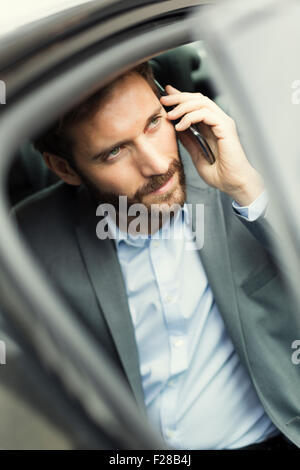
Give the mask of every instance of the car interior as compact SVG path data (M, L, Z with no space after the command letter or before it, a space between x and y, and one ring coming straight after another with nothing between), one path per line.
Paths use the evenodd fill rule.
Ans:
M202 93L214 101L229 115L236 102L229 94L236 82L232 78L238 69L246 70L249 78L247 63L254 59L244 54L241 68L233 68L221 46L216 56L221 76L229 95L218 89L209 56L210 34L215 34L214 27L224 25L218 29L220 44L226 44L226 33L230 38L231 18L225 4L223 14L213 16L213 10L206 30L205 18L192 27L189 18L212 2L203 0L150 1L92 0L85 4L26 25L3 41L0 48L0 78L8 81L7 106L0 108L0 136L2 151L0 174L3 193L0 202L1 233L0 242L0 338L7 346L7 366L1 367L0 396L0 448L81 449L99 448L100 441L105 449L165 449L159 436L138 413L135 403L125 387L106 352L91 330L77 313L51 284L49 273L45 272L10 219L11 211L15 205L34 194L56 183L59 179L46 165L41 154L34 147L34 138L62 113L77 103L76 99L85 97L133 65L149 59L156 79L164 88L168 83L182 91ZM254 154L261 144L255 132L252 136ZM242 31L245 25L245 19L242 15L236 31ZM226 63L232 74L225 75ZM251 121L240 124L251 128Z

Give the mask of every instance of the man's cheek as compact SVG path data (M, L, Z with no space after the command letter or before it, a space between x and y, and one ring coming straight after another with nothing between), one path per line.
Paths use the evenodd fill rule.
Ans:
M100 190L113 193L117 195L125 195L129 197L131 197L135 194L135 190L138 189L135 185L133 181L131 181L128 172L124 176L128 175L126 176L128 177L124 180L119 177L120 176L115 176L114 180L106 181L108 180L101 182L103 183L99 183L99 188Z

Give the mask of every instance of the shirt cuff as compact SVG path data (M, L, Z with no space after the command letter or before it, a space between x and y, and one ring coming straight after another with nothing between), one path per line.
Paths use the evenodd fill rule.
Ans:
M249 221L254 221L260 217L260 216L264 216L266 211L269 199L268 194L266 190L265 190L248 206L241 206L235 201L232 202L232 206L236 214L240 217L245 219Z

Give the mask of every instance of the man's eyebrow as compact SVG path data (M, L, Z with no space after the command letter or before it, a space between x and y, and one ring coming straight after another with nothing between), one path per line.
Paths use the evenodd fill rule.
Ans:
M129 143L129 141L127 140L123 140L114 143L108 147L103 149L95 155L91 157L91 161L97 160L102 158L109 152L116 147L124 145ZM150 123L152 119L162 111L163 107L161 104L151 115L152 116L148 117L145 123L145 127L147 127Z

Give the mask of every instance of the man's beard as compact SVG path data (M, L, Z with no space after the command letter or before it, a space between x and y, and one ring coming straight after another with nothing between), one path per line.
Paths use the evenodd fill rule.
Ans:
M119 212L119 196L127 196L127 211L133 204L143 204L146 210L149 223L151 219L156 214L157 221L155 225L159 229L167 218L170 222L176 212L172 208L173 205L182 207L186 201L186 182L184 168L177 140L178 155L180 159L173 159L166 173L162 175L155 175L149 178L149 181L141 188L137 191L133 197L128 197L127 195L110 192L101 191L98 187L84 176L80 171L76 170L81 178L83 183L87 189L93 201L97 206L100 204L110 204L115 208L117 225L119 225L119 218L121 215ZM160 188L175 174L175 179L178 173L178 183L171 192L167 192L160 194L155 194L155 201L151 203L147 203L143 202L143 197ZM176 192L179 192L177 199L170 204L168 202ZM129 222L135 218L126 214L122 214L123 218L125 216ZM160 210L159 207L162 203L164 209ZM157 210L153 210L155 204Z

